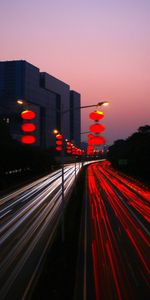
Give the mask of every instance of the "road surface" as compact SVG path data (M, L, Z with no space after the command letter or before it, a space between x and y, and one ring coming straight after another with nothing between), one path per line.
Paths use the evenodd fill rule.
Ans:
M91 241L87 243L87 259L83 268L88 268L88 254L90 250L92 254L93 278L95 289L92 299L101 300L143 300L150 299L150 272L149 257L150 235L149 231L150 211L150 190L149 190L134 180L112 169L107 161L100 163L95 163L88 166L87 173L87 198L88 202L89 216L86 220L88 227L90 222L90 232L84 230L84 234L87 234L86 241ZM86 300L92 298L87 296L90 294L90 285L86 284ZM86 280L89 281L90 274L86 274Z
M51 244L62 215L61 187L62 179L62 174L60 169L19 189L4 197L0 201L1 210L0 217L1 224L0 241L0 288L0 299L22 300L27 298L34 281L40 270L40 267L48 247ZM75 164L65 165L64 171L65 204L69 197L68 197L81 167L81 163L77 163L75 172Z

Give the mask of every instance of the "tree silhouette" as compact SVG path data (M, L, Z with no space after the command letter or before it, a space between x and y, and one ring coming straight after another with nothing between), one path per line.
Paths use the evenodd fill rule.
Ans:
M145 125L138 128L138 131L134 133L129 137L125 140L121 140L115 141L113 145L109 148L109 152L108 156L113 166L122 170L123 171L127 172L132 175L136 176L150 183L150 131L150 127L149 125ZM126 159L126 164L121 164L119 163L124 160L124 163Z

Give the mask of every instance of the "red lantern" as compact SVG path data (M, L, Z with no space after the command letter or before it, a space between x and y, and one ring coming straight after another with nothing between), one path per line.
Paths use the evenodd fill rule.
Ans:
M89 150L94 150L94 146L89 144L88 147Z
M31 135L25 135L21 137L21 142L24 144L33 144L37 141L36 140L35 136Z
M100 136L96 136L92 135L94 136L89 139L89 144L92 145L101 145L106 143L105 139L103 138L105 137Z
M70 155L71 151L70 149L69 149L67 149L67 153L69 153Z
M58 151L62 151L62 147L61 146L57 146L56 149Z
M89 116L92 120L97 121L98 121L104 117L104 116L103 112L99 111L95 111L91 113L90 112Z
M62 135L61 134L57 134L56 137L56 149L57 151L61 151L62 149L62 143L63 145L62 139Z
M67 142L66 149L66 150L70 150L71 152L72 147L71 146L71 142Z
M36 130L36 125L32 123L25 123L21 125L21 127L22 131L27 132L32 132Z
M34 111L28 110L26 110L22 112L21 115L22 119L29 120L31 120L35 118L36 117L36 113Z
M88 155L92 155L94 150L94 147L92 146L88 146L87 149L87 153Z
M57 134L56 137L57 140L62 140L62 135L61 134Z
M94 137L94 135L92 134L88 134L88 137L89 139Z
M58 140L58 142L56 139L56 145L60 145L58 146L62 145L62 140Z
M89 127L90 131L91 131L95 133L97 133L102 132L105 128L106 127L102 124L94 124Z

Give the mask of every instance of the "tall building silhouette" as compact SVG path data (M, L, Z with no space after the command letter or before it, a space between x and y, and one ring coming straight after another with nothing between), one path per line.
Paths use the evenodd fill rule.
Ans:
M70 91L70 138L75 144L80 146L80 142L81 126L81 122L79 110L80 104L80 94L74 91Z
M10 131L13 137L14 138L20 140L22 134L21 129L21 121L20 114L23 109L27 108L36 112L36 118L34 122L37 128L35 132L36 140L36 145L44 147L54 146L55 139L52 133L55 128L61 131L62 129L65 138L73 140L76 145L80 147L80 94L74 91L70 91L70 86L62 81L44 72L40 72L39 68L23 60L19 60L17 61L8 61L0 62L0 118L6 119L9 124ZM23 99L24 103L21 107L15 102L19 99Z

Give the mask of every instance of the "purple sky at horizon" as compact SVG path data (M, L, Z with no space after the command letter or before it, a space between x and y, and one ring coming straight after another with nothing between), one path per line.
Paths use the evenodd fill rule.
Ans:
M106 130L102 135L106 137L107 144L111 144L114 140L127 137L137 130L139 126L150 124L150 0L60 0L28 0L24 1L16 0L11 1L7 0L1 0L0 19L0 31L1 37L0 60L14 60L21 59L26 60L36 66L42 71L44 71L54 76L70 85L71 89L75 90L81 94L82 105L94 104L100 101L110 101L110 106L103 109L105 116L102 121L106 126ZM87 131L92 122L88 116L91 109L82 110L82 131Z

